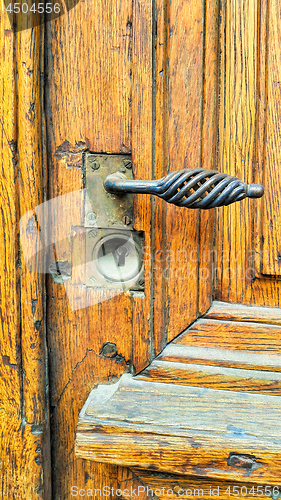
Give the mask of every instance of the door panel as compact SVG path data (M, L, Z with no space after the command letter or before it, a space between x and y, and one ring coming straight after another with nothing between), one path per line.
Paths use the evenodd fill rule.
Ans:
M101 383L114 383L124 372L139 373L177 336L212 306L207 319L197 321L183 338L190 352L192 341L203 350L204 374L196 366L190 375L194 387L207 382L210 388L243 389L243 371L257 367L266 372L270 370L268 358L253 357L251 367L239 364L239 350L256 351L261 355L274 348L278 357L279 311L243 309L238 304L229 310L226 302L280 308L279 254L278 241L280 177L278 173L279 71L279 2L274 0L268 9L266 0L240 1L129 0L81 1L73 9L42 27L20 31L16 40L8 25L1 32L4 62L1 72L2 91L7 97L1 102L2 130L3 164L8 165L2 172L4 206L1 238L5 251L2 260L2 307L4 349L3 370L8 397L4 405L11 419L11 429L17 429L17 453L26 450L28 474L21 457L11 451L11 463L15 456L30 498L50 498L46 373L45 314L46 322L49 371L53 484L52 499L67 499L72 485L94 489L106 484L116 489L123 483L138 484L141 479L128 469L77 458L73 450L79 413L92 389ZM85 152L132 155L134 179L158 179L171 171L202 166L235 175L248 182L265 182L266 194L264 200L247 200L217 211L196 211L175 207L151 196L136 196L134 200L134 229L145 233L145 292L114 295L109 291L86 287L82 256L86 254L83 205L80 193L84 186ZM50 204L45 224L52 243L46 264L64 268L66 273L48 273L46 303L44 274L40 274L40 253L32 272L26 267L23 253L18 257L18 219L47 200L58 200ZM233 357L225 369L221 367L222 357L218 358L219 371L214 368L214 359L208 358L208 348L216 348L218 344L231 348ZM249 383L248 392L259 392L259 379L265 388L269 384L277 399L279 378L273 370L269 381L260 374ZM39 245L32 224L38 224L35 214L21 240L21 248ZM171 373L159 371L158 360L147 371L157 381L157 376L168 377L172 387ZM8 406L15 393L16 411ZM44 454L42 463L37 456L43 448ZM18 431L21 417L24 431ZM180 360L168 359L171 365ZM16 319L11 324L9 313Z
M151 2L117 2L113 0L106 5L81 2L66 15L47 25L46 87L48 163L48 199L83 189L83 152L90 151L95 153L132 154L134 177L138 179L160 178L169 171L189 166L201 166L203 82L203 8L201 2L190 4L176 2L158 7L164 22L156 27L156 20ZM77 484L87 470L89 484L99 486L100 476L93 464L74 458L74 440L78 414L92 388L98 383L113 380L127 370L139 371L147 365L152 357L196 318L198 306L198 270L199 216L195 211L181 210L145 196L136 197L134 204L134 228L145 233L145 293L124 293L114 297L108 292L85 287L80 269L77 276L74 258L84 247L82 228L84 224L83 206L70 196L67 200L68 219L61 225L55 204L49 211L50 240L55 242L54 257L56 262L67 262L72 265L72 278L63 284L54 283L48 276L48 300L47 311L53 448L54 498L65 498L69 493L69 484ZM107 343L115 344L117 355L104 357L102 346ZM163 59L155 61L152 49L156 41ZM80 309L73 311L71 305L75 300ZM65 237L65 225L69 224L69 238ZM107 469L109 475L116 475L113 470ZM186 17L191 19L190 27L186 23ZM152 86L156 78L157 91ZM159 114L161 98L163 109Z
M1 499L18 498L49 499L51 482L50 473L49 419L46 395L46 354L44 313L45 309L45 296L44 275L38 273L41 264L39 257L36 263L35 272L30 272L20 251L19 230L19 219L29 210L42 202L44 191L44 157L42 151L42 140L41 125L44 117L41 109L42 91L40 77L42 62L40 55L42 41L40 26L32 36L31 30L19 31L16 36L11 27L4 3L0 8L0 34L1 56L0 81L1 94L0 105L0 121L1 125L0 142L1 174L0 192L1 204L0 255L0 283L1 353L0 374L1 414L0 418L1 436ZM28 230L25 234L25 244L32 247L37 245L36 221L31 216Z
M47 34L47 46L49 50L46 67L48 82L46 90L49 154L49 198L54 198L62 194L83 188L83 151L88 150L95 152L127 153L133 151L135 176L151 177L151 36L152 28L149 4L142 7L137 1L133 9L132 2L80 3L69 14L48 25ZM74 455L74 440L78 414L91 389L101 380L111 381L135 365L140 368L148 363L150 352L149 295L142 297L124 294L111 298L109 291L106 299L90 307L84 308L97 293L94 289L86 289L83 282L78 286L74 276L74 282L61 285L48 281L48 319L53 451L52 456L53 472L53 498L69 498L70 486L87 482L88 487L99 488L101 484L117 485L117 467L103 466L76 459ZM135 227L145 229L151 225L150 203L140 199L136 208ZM72 238L56 245L56 259L71 261L71 250L76 241ZM83 225L83 206L72 206L69 197L70 225L75 226L76 234ZM108 342L116 344L117 357L103 355L101 347ZM53 241L60 241L60 230L65 229L59 224L52 224ZM68 297L82 301L79 310L72 312ZM79 241L77 252L82 251L84 241ZM150 235L147 230L146 234L148 247ZM133 17L136 33L132 33ZM135 122L132 135L132 115ZM56 212L50 218L55 220Z
M267 191L267 195L264 201L261 218L261 272L265 275L280 276L281 272L280 243L281 236L280 231L280 221L281 217L280 208L280 187L281 183L280 174L280 119L281 115L280 102L280 43L281 39L280 26L280 2L276 1L268 3L268 27L264 37L261 41L262 45L267 48L266 59L266 65L262 60L264 71L261 76L263 81L261 86L265 91L263 96L263 100L265 111L265 122L263 143L258 146L262 149L264 169L264 184Z
M190 168L203 167L211 169L215 158L216 122L218 25L216 16L218 5L215 1L204 9L202 2L156 1L157 15L155 77L155 166L154 178L159 178L171 171L186 167ZM162 200L154 199L155 211L154 296L154 338L156 354L191 322L197 317L198 311L205 312L210 305L212 284L211 262L207 260L210 247L213 243L213 211L201 215L166 204ZM204 37L208 29L208 38Z
M222 4L221 17L220 99L219 120L219 168L223 171L254 182L263 183L265 187L265 196L255 203L247 202L234 205L221 213L217 220L217 233L216 296L218 300L263 306L280 307L280 289L278 255L279 199L280 185L278 157L278 125L280 117L277 77L279 56L278 31L280 27L279 6L277 1L271 2L268 8L266 2L251 2L243 4L234 0Z

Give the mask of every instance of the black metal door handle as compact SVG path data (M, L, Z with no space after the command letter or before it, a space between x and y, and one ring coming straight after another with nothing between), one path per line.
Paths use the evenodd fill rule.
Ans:
M259 198L264 195L264 190L263 186L256 184L247 184L235 177L216 171L211 171L201 168L195 169L185 169L169 173L167 176L157 180L128 180L123 173L117 172L108 176L105 181L105 189L111 193L121 194L130 193L152 194L180 207L208 209L226 205L239 201L247 197L252 198Z

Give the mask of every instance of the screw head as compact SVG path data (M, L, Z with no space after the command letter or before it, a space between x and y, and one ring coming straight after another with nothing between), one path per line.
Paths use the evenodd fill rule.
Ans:
M98 233L99 232L95 229L91 229L89 233L89 235L91 238L95 237Z
M129 217L126 215L124 217L123 215L122 221L124 225L129 225L131 221Z
M124 161L123 159L124 166L128 169L132 169L132 161L127 159L125 159Z
M95 213L89 213L87 216L87 218L90 225L91 223L91 225L95 223L96 219L97 218Z
M91 164L91 166L92 170L96 171L97 170L100 168L100 164L96 161L93 161Z
M98 170L100 168L100 164L97 157L94 155L89 155L88 158L88 162L89 162L92 169L93 170Z

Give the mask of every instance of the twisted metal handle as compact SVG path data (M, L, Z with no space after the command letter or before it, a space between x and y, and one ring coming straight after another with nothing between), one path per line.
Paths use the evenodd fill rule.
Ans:
M171 203L181 207L207 209L228 205L241 200L247 197L252 198L259 198L264 195L264 190L263 186L256 184L247 184L235 177L216 171L211 171L201 168L195 169L184 169L180 171L172 172L165 177L158 180L147 181L139 180L128 180L124 174L117 172L108 176L105 181L105 189L112 193L132 193L153 194Z

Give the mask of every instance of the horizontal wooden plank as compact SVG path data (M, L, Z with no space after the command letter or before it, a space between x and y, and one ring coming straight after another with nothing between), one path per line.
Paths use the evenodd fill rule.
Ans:
M211 347L192 346L170 343L157 359L164 361L209 365L230 367L281 372L281 355L253 353L246 350L240 350Z
M241 321L260 323L281 325L281 308L249 306L241 304L224 302L218 301L214 301L211 306L208 312L206 313L205 318L212 319L222 320Z
M281 355L281 326L247 322L225 321L204 319L200 319L174 341L175 344L202 347L210 347L228 349L233 349L239 351L246 351L259 353Z
M257 393L262 393L276 395L281 395L281 373L244 369L230 368L226 367L209 365L162 361L154 360L152 364L139 375L137 377L138 380L142 380L153 381L163 383L175 383L179 385L198 386L216 389L230 390Z
M253 482L279 484L281 479L281 401L279 397L236 392L143 381L124 375L116 385L101 385L92 392L80 414L76 442L76 454L81 457L103 462L167 471L179 474L192 474L218 478Z
M132 470L134 474L141 482L145 486L144 491L148 494L152 492L156 496L161 500L168 497L177 499L179 498L193 500L200 498L208 499L214 497L218 500L224 500L233 496L238 500L249 499L258 496L261 498L268 498L271 491L275 497L281 489L281 487L275 486L258 486L253 483L242 483L220 480L211 480L207 478L191 476L182 476L165 473L157 473L141 469L133 468ZM140 493L143 491L143 488L138 488Z

